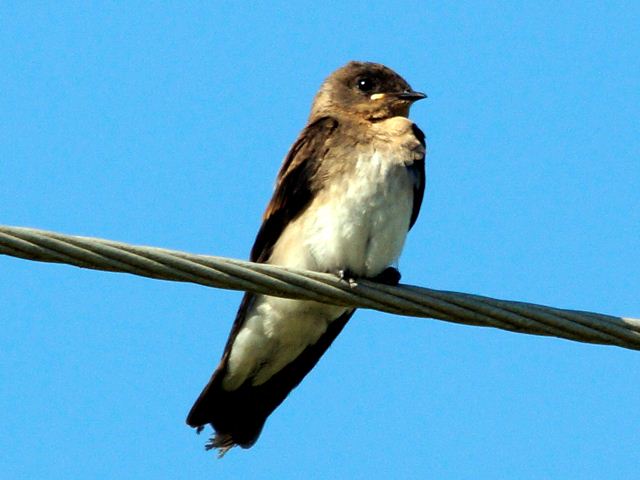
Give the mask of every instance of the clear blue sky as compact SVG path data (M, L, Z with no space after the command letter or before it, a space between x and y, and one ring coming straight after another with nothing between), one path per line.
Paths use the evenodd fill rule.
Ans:
M640 5L636 2L446 2L393 2L262 2L188 3L94 2L75 7L69 2L2 2L0 14L0 223L246 259L283 156L305 121L313 94L326 75L351 59L379 61L395 69L430 98L414 106L412 117L428 135L427 189L421 217L409 237L400 265L406 283L640 318ZM0 472L8 479L345 478L594 478L637 478L640 443L640 353L361 310L307 379L272 416L254 449L231 451L221 462L202 449L207 436L198 436L183 423L187 412L220 357L241 293L0 257Z

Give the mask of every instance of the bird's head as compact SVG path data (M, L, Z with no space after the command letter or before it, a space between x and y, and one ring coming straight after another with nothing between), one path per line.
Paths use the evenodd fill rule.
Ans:
M412 103L426 97L425 93L415 92L404 79L388 67L376 63L352 61L332 73L324 82L315 98L312 109L311 118L317 118L321 116L341 114L355 115L369 121L378 121L397 116L407 117Z

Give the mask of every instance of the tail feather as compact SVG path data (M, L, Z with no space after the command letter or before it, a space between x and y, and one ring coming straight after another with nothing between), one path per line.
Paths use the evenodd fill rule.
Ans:
M205 446L206 450L218 449L218 458L222 458L227 452L236 445L231 435L227 434L220 434L216 433L209 441Z
M315 344L309 346L293 361L263 384L253 386L250 379L235 390L224 390L222 380L226 373L228 354L224 355L219 366L189 412L186 423L200 432L206 424L211 424L216 433L206 446L207 450L217 448L220 456L224 455L229 449L236 445L246 448L251 447L258 438L267 418L284 400L288 395L302 380L318 361L344 327L353 313L352 309L330 323L326 331Z

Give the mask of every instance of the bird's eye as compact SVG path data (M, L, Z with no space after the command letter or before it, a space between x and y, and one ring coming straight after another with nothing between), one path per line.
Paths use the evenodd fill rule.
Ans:
M372 79L368 77L362 77L357 80L357 88L361 91L367 93L371 91L374 87L374 83Z

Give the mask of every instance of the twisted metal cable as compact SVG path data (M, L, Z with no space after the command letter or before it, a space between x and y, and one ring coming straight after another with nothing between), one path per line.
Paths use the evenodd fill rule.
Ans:
M373 309L395 314L438 319L456 323L479 326L489 326L515 332L552 336L583 342L612 345L640 351L640 319L624 318L594 313L560 309L533 304L495 299L475 295L437 290L405 285L393 287L359 279L356 286L352 286L333 275L219 257L199 255L152 247L136 246L102 239L65 235L53 232L19 227L0 226L0 253L30 260L68 264L91 269L122 272L159 279L187 282L213 287L248 291L282 297L309 300L339 305Z

